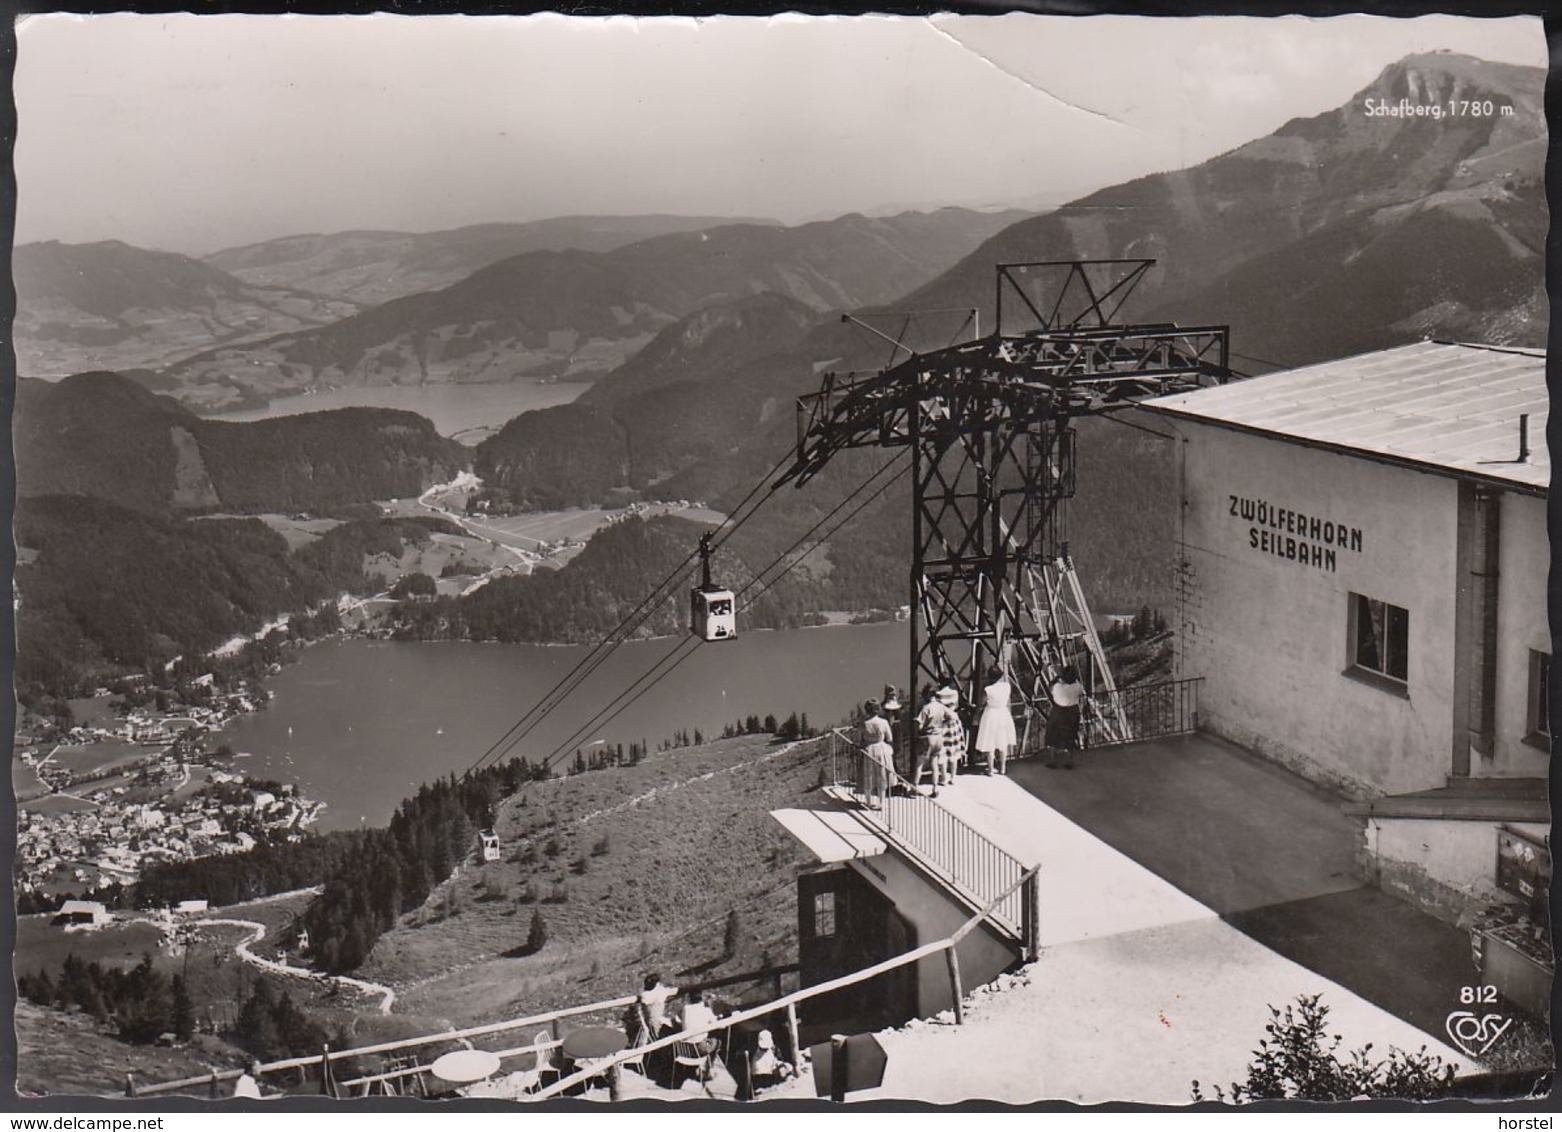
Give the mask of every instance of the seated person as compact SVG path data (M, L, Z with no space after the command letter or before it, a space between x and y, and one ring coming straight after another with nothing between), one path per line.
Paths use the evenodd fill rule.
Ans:
M772 1084L787 1079L795 1071L790 1063L779 1058L776 1052L774 1038L770 1030L766 1029L760 1031L757 1037L757 1046L750 1058L750 1071L754 1081Z
M691 991L682 1011L682 1032L688 1036L692 1044L706 1054L712 1054L717 1048L717 1041L709 1032L718 1020L715 1012L705 1003L701 991Z
M246 1070L236 1081L233 1096L238 1098L259 1099L264 1098L259 1086L259 1079L261 1074L259 1061L252 1061Z
M650 973L645 976L642 991L638 994L636 1003L630 1009L630 1024L624 1027L633 1045L652 1041L666 1033L671 1027L667 1014L667 1001L678 993L676 989L662 984L660 974ZM647 1028L648 1032L642 1037L641 1031Z

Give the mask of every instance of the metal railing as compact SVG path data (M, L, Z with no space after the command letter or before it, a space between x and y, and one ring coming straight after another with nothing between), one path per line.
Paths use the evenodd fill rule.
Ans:
M1100 710L1086 715L1083 738L1087 747L1102 747L1193 733L1198 727L1198 689L1202 676L1121 688L1110 694L1092 697ZM1091 717L1107 714L1114 706L1127 721L1127 739L1114 739L1102 733Z
M545 1026L548 1032L546 1041L539 1035L523 1044L490 1050L504 1064L513 1061L528 1068L538 1054L550 1055L561 1046L561 1022L577 1021L618 1023L623 1010L638 1000L630 995L473 1027L359 1047L333 1050L326 1046L320 1054L291 1057L259 1065L260 1078L292 1074L320 1079L322 1090L346 1094L388 1084L403 1088L411 1086L424 1093L423 1080L431 1071L433 1058L428 1055L475 1044L485 1039ZM231 1069L167 1082L138 1084L127 1075L126 1096L145 1097L204 1089L213 1099L222 1095L222 1085L235 1081L243 1071ZM681 986L682 992L706 991L742 984L771 983L773 997L781 998L783 977L800 972L796 963L778 965ZM358 1064L363 1057L401 1055L400 1063L378 1071L339 1078L341 1067Z
M395 1071L334 1082L337 1064L367 1056L422 1050L424 1046L445 1049L471 1047L471 1040L505 1034L535 1026L549 1027L550 1040L491 1051L501 1058L521 1057L557 1048L560 1043L559 1023L564 1020L598 1016L613 1019L624 1009L638 1000L631 995L484 1025L355 1048L332 1050L327 1046L318 1054L291 1057L262 1064L257 1069L261 1077L297 1072L303 1075L318 1067L321 1076L341 1089L383 1080L417 1077L429 1072L430 1065L419 1062ZM236 1068L171 1081L139 1085L127 1074L126 1096L143 1097L206 1089L212 1098L219 1097L221 1085L238 1080L244 1071Z
M847 787L867 807L889 835L919 863L977 905L983 905L1005 891L1009 893L996 907L991 920L1017 939L1022 939L1025 916L1022 893L1014 884L1026 871L1024 864L872 757L838 728L828 733L831 778L837 786Z
M965 1023L964 991L957 945L984 920L990 920L1001 903L1026 891L1032 894L1024 903L1034 914L1040 903L1035 895L1039 885L1039 867L1021 871L1009 888L998 893L945 939L929 943L863 969L791 993L773 1001L718 1018L708 1033L729 1032L733 1026L785 1011L791 1047L801 1060L802 1048L799 1038L798 1004L942 953L946 961L956 1026ZM528 1102L544 1100L605 1077L611 1099L619 1099L620 1065L687 1040L688 1034L672 1034L646 1044L628 1049L585 1067L520 1099ZM1027 923L1025 935L1029 938L1039 937L1039 924ZM1035 948L1028 948L1027 958L1035 958Z

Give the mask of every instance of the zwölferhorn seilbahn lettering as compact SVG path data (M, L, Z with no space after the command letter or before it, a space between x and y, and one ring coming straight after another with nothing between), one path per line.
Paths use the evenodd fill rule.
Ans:
M1250 549L1331 572L1337 571L1339 550L1361 554L1363 541L1362 530L1336 520L1276 505L1265 500L1231 494L1229 498L1229 515L1248 524L1248 542Z

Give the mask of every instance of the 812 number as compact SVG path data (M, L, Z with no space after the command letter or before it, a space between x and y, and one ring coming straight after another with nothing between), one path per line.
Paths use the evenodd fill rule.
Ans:
M1462 1004L1497 1004L1497 988L1493 985L1482 985L1480 986L1463 986L1460 991L1459 1000Z

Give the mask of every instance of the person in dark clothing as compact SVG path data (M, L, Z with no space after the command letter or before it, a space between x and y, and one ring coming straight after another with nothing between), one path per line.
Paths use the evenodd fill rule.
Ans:
M1049 715L1044 737L1046 752L1045 765L1050 768L1061 766L1066 769L1073 769L1075 756L1080 744L1079 735L1082 702L1085 690L1074 666L1064 666L1051 688L1052 709Z

